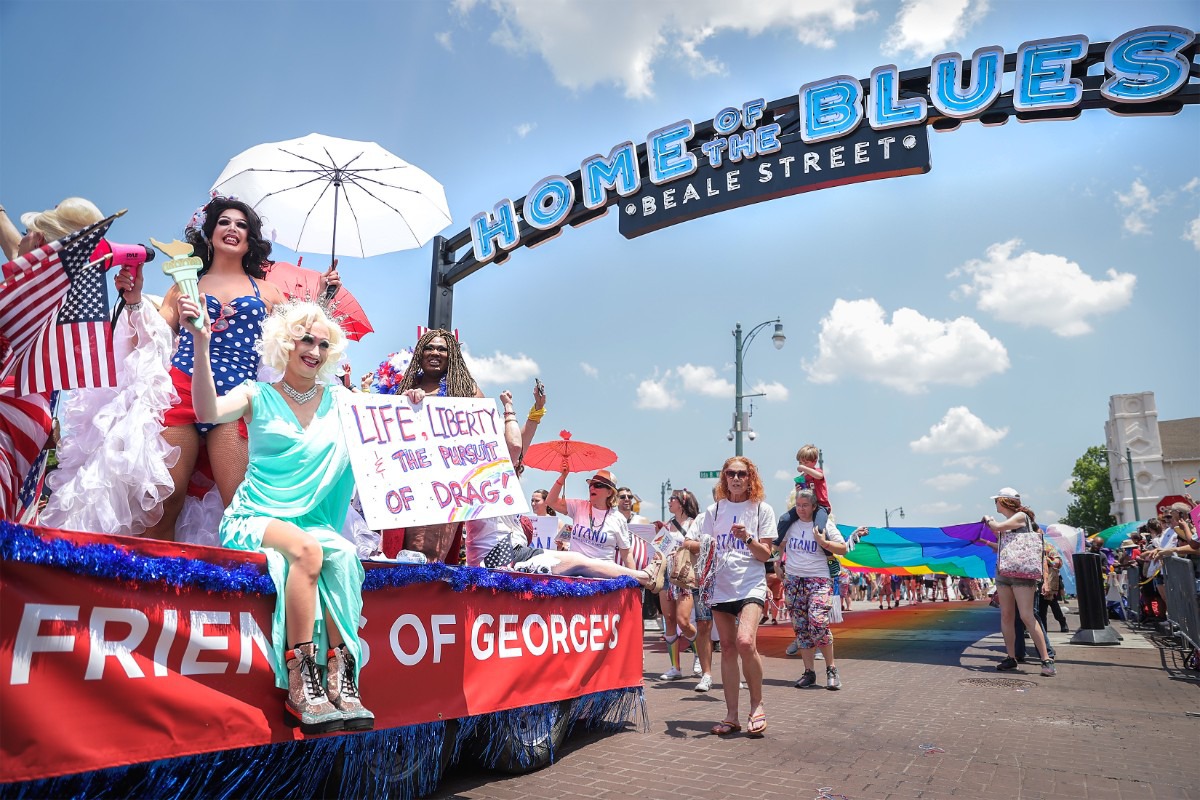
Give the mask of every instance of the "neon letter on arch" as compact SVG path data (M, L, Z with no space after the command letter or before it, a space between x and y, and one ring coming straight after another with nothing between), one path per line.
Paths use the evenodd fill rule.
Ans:
M871 74L868 116L870 127L876 130L883 130L906 125L923 124L928 117L928 107L925 98L921 97L900 100L898 71L896 65L884 65L874 69Z
M523 214L525 219L531 226L540 230L549 230L559 225L570 212L575 198L575 192L572 183L563 176L553 175L542 179L531 188L523 203Z
M470 219L470 227L474 257L478 263L485 263L493 259L497 253L496 246L506 251L516 247L520 239L516 221L516 212L511 199L505 198L494 206L494 222L488 212L481 212Z
M1154 28L1142 28L1131 32L1113 41L1106 50L1105 59L1106 72L1111 75L1102 85L1100 91L1103 96L1116 102L1142 103L1160 99L1173 93L1188 81L1191 61L1181 54L1196 38L1191 30L1168 26Z
M1017 51L1013 105L1018 112L1073 108L1082 100L1082 80L1070 77L1071 64L1087 56L1088 38L1081 35L1026 42Z
M976 49L971 58L970 79L966 88L962 87L963 64L961 55L955 52L938 55L932 61L930 95L933 105L945 116L957 119L965 119L978 115L992 105L999 96L1001 91L1000 78L1003 64L1004 52L1000 47L992 46Z
M861 85L858 80L850 76L842 75L820 81L809 83L801 87L799 94L799 117L802 141L809 144L847 135L857 128L863 117Z
M640 188L640 176L635 146L629 140L612 149L607 158L598 154L589 157L581 163L581 187L585 207L592 209L604 207L607 201L607 190L615 188L619 196L625 197L637 193Z
M647 160L650 181L657 185L694 174L698 166L697 158L687 150L687 143L693 138L695 130L693 122L688 118L651 132L647 138Z

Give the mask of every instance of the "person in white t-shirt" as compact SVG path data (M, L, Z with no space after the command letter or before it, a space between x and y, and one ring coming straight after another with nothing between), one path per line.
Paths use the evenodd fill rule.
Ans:
M840 690L841 682L834 655L833 636L829 623L833 599L833 586L827 554L844 555L849 549L836 526L827 526L823 533L814 523L814 515L818 506L815 494L810 490L797 491L795 509L797 518L784 533L782 544L783 558L777 563L776 570L784 580L784 591L804 666L804 671L795 688L806 688L816 683L815 664L815 650L819 650L826 664L826 689Z
M645 569L634 569L625 564L616 563L612 558L593 558L579 551L549 553L539 548L530 547L518 514L493 518L472 520L465 524L468 565L473 567L506 568L564 576L600 578L632 577L642 586L656 593L662 589L665 572L665 560L655 558ZM511 392L505 391L500 396L505 422L504 435L510 458L518 477L524 471L523 459L524 445L522 432L516 421ZM552 498L561 488L560 482L551 494ZM616 513L617 517L624 526L624 518Z
M613 561L630 569L635 568L631 550L630 535L625 518L615 507L617 484L610 470L599 470L588 480L589 500L566 499L561 496L568 472L565 468L552 487L546 504L572 519L571 529L562 531L560 539L569 540L569 550L595 559Z
M716 502L706 510L700 533L716 540L710 604L721 642L721 678L727 709L725 719L710 730L714 735L726 735L740 730L738 711L740 672L744 674L750 696L751 711L746 731L752 737L761 737L768 726L762 702L763 667L756 641L760 617L765 606L766 592L765 562L770 558L776 527L776 515L771 506L763 501L764 491L758 470L750 460L743 457L734 457L725 461L715 493Z

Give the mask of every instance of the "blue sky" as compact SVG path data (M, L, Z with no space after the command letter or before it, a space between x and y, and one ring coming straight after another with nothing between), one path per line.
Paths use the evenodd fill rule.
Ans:
M614 472L647 500L643 511L656 517L662 481L706 495L711 482L696 477L731 456L733 329L781 316L789 339L778 352L764 335L746 351L746 385L767 384L768 397L754 400L755 441L745 445L768 481L770 502L782 507L799 445L813 441L823 449L839 522L882 525L884 509L905 508L905 525L939 525L978 519L999 486L1016 485L1039 514L1062 514L1073 460L1102 441L1110 394L1152 390L1163 420L1200 415L1195 307L1200 291L1200 113L1192 106L1177 116L1124 119L1093 110L1074 121L980 126L930 136L933 170L925 175L826 190L726 212L632 240L619 236L615 214L479 272L457 286L454 318L489 395L511 387L523 406L538 375L551 393L542 435L565 430L620 453ZM954 0L759 2L748 8L716 0L600 3L538 0L460 0L456 2L4 2L0 4L0 69L5 87L0 129L0 199L12 215L51 207L67 195L85 195L106 211L130 209L111 234L123 242L176 237L229 159L255 144L318 133L376 142L429 172L446 187L456 233L502 197L518 198L546 174L570 174L583 158L686 117L698 122L759 96L771 101L833 74L867 77L874 66L927 67L934 54L1081 33L1097 43L1148 24L1200 29L1200 8L1193 2L1013 2ZM412 341L427 315L429 247L341 264L345 282L362 300L377 330L349 351L357 375ZM535 470L526 491L553 479ZM167 282L160 274L148 282L161 294Z

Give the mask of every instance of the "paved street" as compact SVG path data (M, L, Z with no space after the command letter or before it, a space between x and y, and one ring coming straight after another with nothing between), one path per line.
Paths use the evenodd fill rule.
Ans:
M645 672L649 730L571 737L553 766L517 778L463 767L447 773L437 796L455 798L752 798L809 800L824 786L829 797L863 800L890 798L1091 798L1095 800L1200 799L1200 767L1195 750L1200 737L1200 681L1183 670L1176 652L1159 650L1143 635L1116 623L1125 640L1117 647L1070 646L1068 634L1050 634L1058 653L1059 677L1042 679L1036 665L1024 665L1017 673L997 673L993 666L1003 656L998 611L981 602L953 601L880 611L863 602L836 631L838 662L845 687L840 692L792 688L803 667L783 653L792 636L789 625L761 627L759 641L765 657L765 705L770 727L764 739L712 736L708 730L724 713L721 690L696 694L693 679L661 684L654 679L669 666L661 640L648 630ZM744 690L740 715L743 726L750 709ZM946 751L925 753L923 743Z

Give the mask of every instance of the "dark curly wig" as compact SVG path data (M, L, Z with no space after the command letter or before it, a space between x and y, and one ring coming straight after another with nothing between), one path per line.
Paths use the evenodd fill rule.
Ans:
M247 239L248 249L242 260L243 271L251 277L261 279L266 277L266 269L272 263L269 259L272 248L271 242L262 238L262 220L254 209L242 201L221 196L216 196L202 208L206 219L199 230L190 224L185 228L184 234L187 242L192 245L194 254L202 259L205 264L199 274L203 276L211 266L211 241L219 216L227 209L239 210L245 217L250 228Z

